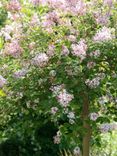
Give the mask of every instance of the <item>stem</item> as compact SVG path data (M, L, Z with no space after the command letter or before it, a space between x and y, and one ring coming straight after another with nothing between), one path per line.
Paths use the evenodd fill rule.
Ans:
M86 132L83 137L83 156L89 156L90 143L91 133L90 124L87 122L89 117L89 101L87 93L85 96L84 94L84 99L83 110L82 114L83 112L83 126L86 131Z

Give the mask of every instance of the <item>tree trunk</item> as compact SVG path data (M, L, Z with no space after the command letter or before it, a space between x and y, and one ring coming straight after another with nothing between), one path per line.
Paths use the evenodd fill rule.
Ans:
M90 143L91 133L90 124L87 122L89 117L89 102L88 95L84 95L84 99L83 110L82 114L83 112L83 126L86 131L83 137L83 156L89 156Z

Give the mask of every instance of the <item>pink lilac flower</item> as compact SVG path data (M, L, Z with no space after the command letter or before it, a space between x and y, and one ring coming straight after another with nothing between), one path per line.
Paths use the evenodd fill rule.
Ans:
M94 15L95 19L97 23L97 24L101 24L101 25L105 26L109 24L110 13L107 13L103 15L102 12L95 12Z
M103 27L99 30L98 30L93 39L96 43L97 42L107 41L111 40L115 38L114 29L110 28L108 28L104 26L105 27Z
M113 0L103 0L103 4L105 5L109 5L107 6L111 7L113 3Z
M65 5L64 0L47 0L47 2L49 6L50 7L54 9L59 9L63 11L65 9Z
M67 38L68 40L72 42L76 42L76 40L77 40L75 35L69 35Z
M2 78L4 77L0 75L0 88L2 88L6 83L7 82L5 78Z
M62 50L61 54L65 56L68 56L69 54L69 50L66 46L62 46Z
M74 124L75 122L75 116L74 112L69 112L67 115L68 119L69 117L69 122L70 124Z
M21 10L21 6L18 0L11 0L8 5L7 7L9 11L20 11Z
M39 26L40 22L37 14L34 14L31 19L30 25L33 27L34 26Z
M34 58L33 57L32 64L39 67L44 67L46 64L47 66L47 64L49 60L48 55L47 57L46 53L41 53L37 54Z
M75 115L74 112L69 112L67 115L68 118L71 119L75 119Z
M42 24L43 24L43 27L46 27L44 28L53 26L57 23L59 23L59 17L57 13L58 12L52 11L54 12L48 12L50 13L46 14L45 19Z
M19 16L19 13L9 12L8 13L8 18L14 21L18 21L16 20L21 19L21 13Z
M75 15L80 14L78 15L82 15L86 13L86 6L85 2L84 2L81 0L76 1L76 0L73 1L69 0L69 2L66 0L66 2L67 10L71 13Z
M78 57L81 58L82 61L86 56L87 46L84 40L83 39L79 41L78 44L72 44L71 48L72 46L72 53L73 55Z
M15 58L19 57L22 53L23 50L20 45L18 40L14 40L10 43L6 44L5 51L7 55L10 55Z
M103 105L103 104L107 103L109 99L108 98L107 96L103 96L98 99L99 104Z
M52 137L54 138L54 144L59 144L61 140L61 135L60 131L58 131L56 136Z
M55 52L55 47L52 43L51 46L50 44L47 51L47 55L50 57L54 56Z
M79 156L80 154L80 148L78 146L74 148L73 152L75 156Z
M92 57L98 58L100 55L101 54L99 50L96 50L90 53L91 58Z
M63 107L67 107L74 97L71 93L70 95L65 89L63 90L57 95L57 99L61 106Z
M20 70L19 70L14 73L14 77L17 78L21 78L25 76L27 74L28 70L24 69Z
M34 5L39 5L41 1L39 0L30 0L30 2Z
M56 85L51 87L50 90L52 91L54 95L58 95L60 91L61 92L63 90L64 86L64 84L60 85Z
M92 62L88 62L87 64L87 68L91 69L92 68L96 65L96 63L91 61Z
M105 123L100 125L100 130L102 133L106 133L106 132L110 131L111 127L111 125L109 123Z
M1 29L0 34L1 37L3 35L5 37L5 41L11 40L12 36L11 38L11 35L10 35L13 30L14 29L12 25L6 25L5 27Z
M86 85L90 87L91 88L95 88L99 86L100 84L100 79L101 78L97 77L95 78L94 78L91 80L88 79L85 81Z
M95 121L96 121L99 116L98 114L94 112L95 113L90 113L90 120Z
M57 107L52 107L51 110L51 114L54 115L57 113L58 109Z
M105 73L100 73L96 74L96 77L91 80L89 79L88 78L85 82L85 84L91 88L95 88L99 86L100 85L100 81L104 79L105 77Z

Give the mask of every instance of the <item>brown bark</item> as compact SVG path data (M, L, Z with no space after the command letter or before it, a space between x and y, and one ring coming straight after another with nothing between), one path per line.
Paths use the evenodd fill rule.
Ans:
M87 122L89 117L89 100L87 95L84 95L83 111L82 113L83 117L83 126L86 131L83 137L83 156L89 156L90 143L91 133L90 124Z

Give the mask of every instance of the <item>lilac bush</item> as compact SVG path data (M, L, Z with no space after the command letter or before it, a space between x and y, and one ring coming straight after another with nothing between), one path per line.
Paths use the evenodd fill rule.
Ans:
M2 7L5 7L8 14L5 26L1 30L0 37L1 43L0 60L0 87L6 96L1 98L2 109L9 108L9 111L4 118L4 113L2 114L3 120L1 124L6 124L12 120L11 115L12 113L17 119L17 116L23 118L26 124L24 124L22 120L13 125L6 131L4 131L4 135L16 133L23 137L24 130L28 127L29 133L34 133L37 122L33 117L42 114L46 116L57 126L58 130L53 138L53 142L60 145L60 148L68 148L78 155L83 152L83 156L89 156L89 142L91 146L91 139L94 138L96 143L96 138L100 139L100 134L113 130L115 129L110 127L112 121L117 121L116 113L117 103L117 42L117 10L116 12L117 2L114 0L100 0L96 1L76 0L33 0L25 1L12 0L2 2ZM23 124L21 130L19 122Z

